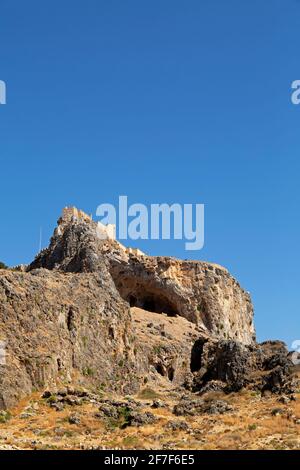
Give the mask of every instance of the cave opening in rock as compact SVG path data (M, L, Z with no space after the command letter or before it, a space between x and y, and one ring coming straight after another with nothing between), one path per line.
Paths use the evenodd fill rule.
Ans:
M202 356L203 352L203 348L206 341L207 340L200 339L196 340L193 346L191 351L191 355L190 368L191 372L196 372L200 370L202 364L201 363Z
M69 331L70 331L75 328L75 315L72 307L71 306L67 314L67 327Z
M174 316L178 315L177 309L166 297L159 293L155 293L142 291L132 292L126 296L126 300L130 303L130 307L138 307L144 310L151 312L160 313L164 313L170 316Z
M165 376L165 370L163 366L159 363L155 365L155 368L158 373L162 376Z
M130 307L135 307L137 304L137 300L135 296L131 295L130 295L128 299L128 301L130 305Z
M168 376L168 379L171 381L173 381L175 372L173 367L169 367L167 372Z
M142 306L144 310L155 312L157 309L157 307L154 299L149 298L144 300Z
M161 286L148 282L148 280L138 276L126 276L123 271L119 271L118 276L113 275L113 279L116 287L121 297L128 302L131 308L137 307L153 313L163 313L169 316L181 316L181 309L173 292L169 291L166 285Z
M171 366L167 367L167 368L162 365L161 363L157 363L155 366L156 371L157 371L161 376L166 377L171 381L175 380L174 379L175 371L173 367Z

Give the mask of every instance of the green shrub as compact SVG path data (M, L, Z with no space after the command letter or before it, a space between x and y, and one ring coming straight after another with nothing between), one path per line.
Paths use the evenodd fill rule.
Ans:
M52 403L56 403L57 399L56 395L51 395L47 400L47 401L50 405Z
M126 406L124 406L119 409L119 414L121 421L120 427L125 427L129 424L130 420L131 413L129 408Z
M257 425L255 424L251 424L248 426L248 430L251 431L253 431L257 429Z
M157 355L164 351L164 346L162 345L155 345L153 348L153 349L154 354L158 354Z
M87 367L83 369L83 375L88 376L92 376L96 373L94 371L91 367Z
M4 424L5 423L11 419L11 415L9 411L1 411L0 414L0 423Z

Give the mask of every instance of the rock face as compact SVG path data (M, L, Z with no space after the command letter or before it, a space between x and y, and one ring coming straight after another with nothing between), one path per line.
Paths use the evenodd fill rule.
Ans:
M136 306L159 313L164 312L172 316L179 315L198 325L208 334L218 338L234 339L246 344L251 344L255 339L255 334L253 322L253 308L248 294L244 292L236 281L225 269L212 264L202 262L182 261L173 258L159 257L137 256L125 254L122 258L116 256L109 252L110 271L118 290L123 298L129 302L131 306Z
M18 273L7 271L0 271L0 337L6 344L6 364L0 365L0 408L10 407L23 396L54 382L59 378L67 383L76 382L78 377L80 384L87 382L96 388L103 384L109 383L112 389L122 391L137 389L137 376L131 343L132 331L129 309L116 291L113 284L106 279L94 274L62 274L41 269L26 273Z
M208 391L217 390L221 390L225 392L235 392L249 386L253 389L263 392L268 391L275 393L294 393L298 385L293 379L293 364L289 357L287 348L281 341L271 341L249 346L233 341L219 341L203 340L199 339L195 344L197 350L196 359L199 362L194 362L194 372L191 389L195 391L204 393Z
M169 386L174 385L179 386L183 384L190 373L191 351L195 342L200 336L203 337L203 332L194 324L182 317L170 317L165 314L159 314L132 307L131 311L136 342L136 355L137 365L141 375L144 374L144 378L149 386L155 389L165 385Z
M115 391L122 395L136 391L145 384L153 386L185 386L195 392L214 390L234 391L246 386L274 392L289 390L291 362L283 344L256 345L251 299L235 280L223 267L203 262L182 261L172 258L147 256L137 250L127 249L115 240L100 239L97 224L81 211L67 209L59 220L49 247L41 252L27 269L18 271L0 270L0 341L5 341L5 363L0 363L0 408L11 407L22 397L36 389L59 386L84 386L96 392L100 389Z
M97 224L86 218L67 218L59 219L59 224L52 238L49 248L43 251L30 266L29 270L42 267L67 272L99 272L102 268L104 259L119 293L130 305L154 312L160 313L164 312L172 316L179 315L200 326L208 334L219 339L233 339L249 345L255 341L255 331L253 321L253 309L250 297L240 286L227 270L217 265L202 262L182 261L173 258L161 257L151 257L141 254L135 253L113 240L100 240L97 235Z

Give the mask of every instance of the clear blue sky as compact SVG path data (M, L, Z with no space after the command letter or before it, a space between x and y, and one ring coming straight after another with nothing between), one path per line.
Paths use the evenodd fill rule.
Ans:
M300 78L299 46L300 42L300 2L296 0L153 0L149 1L133 0L44 0L2 0L0 6L0 79L6 81L8 90L7 106L0 106L1 212L0 259L11 265L30 261L38 250L39 226L43 227L45 246L63 206L74 205L94 214L98 203L116 201L119 194L127 194L130 202L206 203L206 247L198 253L185 252L183 242L143 242L138 245L152 255L163 254L186 258L194 257L225 265L252 294L256 315L255 320L259 339L282 338L289 344L300 337L299 302L300 259L299 252L299 188L300 108L291 104L290 82Z

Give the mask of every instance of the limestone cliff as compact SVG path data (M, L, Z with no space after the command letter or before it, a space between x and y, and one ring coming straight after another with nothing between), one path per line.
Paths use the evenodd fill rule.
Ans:
M51 240L49 248L43 251L30 266L30 270L39 267L69 272L98 272L104 261L120 294L131 306L135 306L159 313L163 312L173 316L179 315L196 324L206 333L214 337L222 339L233 339L249 345L255 340L255 332L253 320L253 308L249 294L245 292L225 268L214 264L197 261L182 261L174 258L160 257L151 257L125 248L116 241L99 239L97 235L97 224L86 217L71 217L67 215L59 220L59 224Z
M136 391L144 385L183 387L200 393L208 387L217 387L230 391L249 385L260 390L268 388L273 391L290 390L290 376L291 362L285 349L280 345L274 348L256 345L251 299L227 270L217 265L198 261L183 261L173 258L147 256L137 250L127 249L115 240L99 238L98 225L83 212L73 209L64 211L47 249L43 250L25 271L0 270L0 340L5 342L6 363L0 363L0 408L10 407L22 397L37 389L59 386L84 386L96 392L100 390L114 391L122 395Z
M88 383L96 388L109 383L111 388L123 392L137 388L137 376L133 353L131 320L128 307L119 296L109 278L93 274L64 274L40 269L27 273L19 273L7 271L0 271L0 339L6 343L5 364L0 365L0 408L10 407L23 396L33 391L60 380L67 383L83 384Z

